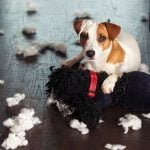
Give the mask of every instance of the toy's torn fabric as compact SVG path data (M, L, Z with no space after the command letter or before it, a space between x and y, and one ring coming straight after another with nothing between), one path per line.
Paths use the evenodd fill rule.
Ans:
M10 107L14 106L19 104L20 102L21 101L25 99L25 94L16 93L13 97L6 98L7 105Z
M9 132L8 136L3 142L1 146L6 149L15 149L19 146L26 146L28 143L28 141L25 136L26 136L26 131L30 130L31 129L36 125L41 123L40 119L39 118L34 116L35 114L34 110L32 107L31 109L23 108L18 115L11 118L6 119L3 123L4 126L10 128L10 134Z
M132 128L133 130L137 130L141 129L142 125L142 122L140 118L135 115L131 114L127 114L123 117L119 118L120 123L117 125L121 125L124 129L124 132L125 134L128 133L129 128Z
M125 145L117 144L111 144L109 143L105 145L105 148L111 150L123 150L127 147Z

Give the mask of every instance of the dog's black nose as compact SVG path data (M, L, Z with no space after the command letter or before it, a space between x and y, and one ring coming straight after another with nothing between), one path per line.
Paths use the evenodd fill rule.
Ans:
M86 52L86 56L90 58L91 58L95 55L95 51L91 50L89 50Z

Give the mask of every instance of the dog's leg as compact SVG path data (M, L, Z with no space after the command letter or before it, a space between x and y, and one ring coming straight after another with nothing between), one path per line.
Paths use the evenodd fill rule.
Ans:
M104 80L102 85L102 89L105 95L106 94L111 94L109 93L113 92L115 85L118 79L118 77L121 77L123 75L112 74L110 75Z
M62 66L71 67L72 66L83 59L83 56L82 51L81 53L71 59L67 60L62 63Z

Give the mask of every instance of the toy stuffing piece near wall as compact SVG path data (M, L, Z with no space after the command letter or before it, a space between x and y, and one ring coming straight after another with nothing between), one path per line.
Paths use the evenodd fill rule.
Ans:
M53 99L53 103L55 103L59 110L65 116L71 115L73 117L86 124L89 129L94 129L99 123L101 116L101 109L108 106L114 105L118 105L122 107L133 111L144 112L150 112L150 75L146 73L137 71L129 73L125 73L117 82L113 94L103 94L101 89L101 85L107 76L105 72L100 73L92 72L92 71L73 68L61 68L53 69L51 68L52 72L49 76L49 80L46 85L47 91L46 89L47 95Z

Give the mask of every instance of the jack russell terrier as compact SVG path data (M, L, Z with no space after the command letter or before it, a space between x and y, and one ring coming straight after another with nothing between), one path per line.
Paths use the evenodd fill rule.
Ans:
M80 43L83 49L80 54L79 54L73 58L64 62L63 65L70 67L84 58L85 60L85 65L86 69L92 70L98 72L104 71L108 73L109 75L104 81L102 85L102 89L105 94L109 94L109 93L113 92L114 87L116 82L120 76L121 77L124 72L130 72L139 70L141 63L141 56L139 47L136 41L132 36L121 30L121 27L115 24L109 23L108 22L100 23L99 24L90 20L85 20L79 19L74 21L73 25L76 32L80 39Z

